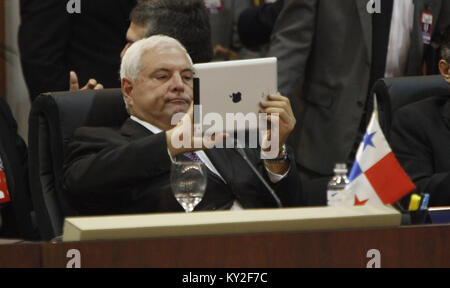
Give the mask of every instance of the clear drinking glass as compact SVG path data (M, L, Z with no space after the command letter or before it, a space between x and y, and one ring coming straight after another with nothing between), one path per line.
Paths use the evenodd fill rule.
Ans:
M206 189L207 181L207 173L205 165L201 162L180 161L172 163L171 172L171 186L174 196L187 213L192 212L197 204L202 200Z

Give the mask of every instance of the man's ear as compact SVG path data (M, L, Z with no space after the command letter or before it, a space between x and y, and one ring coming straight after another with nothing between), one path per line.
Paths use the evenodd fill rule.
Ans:
M133 103L132 93L133 87L133 82L129 79L125 77L121 79L121 88L123 96L124 99L127 104L128 107L132 107Z
M439 62L439 69L441 74L444 78L446 82L450 84L450 63L442 59Z

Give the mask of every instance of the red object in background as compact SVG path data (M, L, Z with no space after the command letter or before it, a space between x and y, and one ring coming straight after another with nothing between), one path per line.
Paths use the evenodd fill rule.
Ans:
M7 203L11 201L10 195L9 193L5 175L4 170L0 170L0 204Z

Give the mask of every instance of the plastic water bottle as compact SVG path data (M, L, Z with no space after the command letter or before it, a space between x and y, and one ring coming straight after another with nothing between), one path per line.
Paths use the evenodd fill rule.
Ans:
M348 192L344 190L349 181L347 174L348 171L345 163L336 163L334 170L335 175L331 179L328 184L327 189L327 206L336 206L345 204L344 201L346 200Z

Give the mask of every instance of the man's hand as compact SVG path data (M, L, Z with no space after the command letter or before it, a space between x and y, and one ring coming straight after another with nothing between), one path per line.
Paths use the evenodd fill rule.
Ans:
M268 113L269 128L263 140L269 143L272 137L270 126L273 125L272 121L277 121L279 127L278 142L278 146L280 153L282 150L282 146L285 144L288 137L295 127L296 122L289 99L283 96L279 93L268 96L268 101L261 101L260 106L260 113ZM289 165L289 161L279 162L274 162L264 161L265 165L271 172L282 175L288 171ZM273 147L267 147L266 151L269 149L273 149ZM272 114L278 114L277 118Z
M166 131L166 137L168 149L172 157L175 157L176 155L191 151L201 150L208 149L212 147L217 143L224 140L228 135L225 133L219 133L210 137L205 137L202 135L195 135L194 131L193 116L193 104L191 104L189 109L177 124L176 126L171 129ZM182 138L187 136L189 139Z
M268 113L268 121L272 122L273 114L278 114L279 134L279 147L281 148L285 143L288 137L293 130L295 126L296 122L289 99L283 96L279 93L268 96L268 101L261 101L260 106L260 113ZM268 137L271 138L270 129L268 130L269 134Z
M80 89L77 75L74 71L70 71L70 86L69 90L71 91L86 90L97 90L102 89L104 88L102 84L96 82L98 81L94 79L90 79L86 85Z

